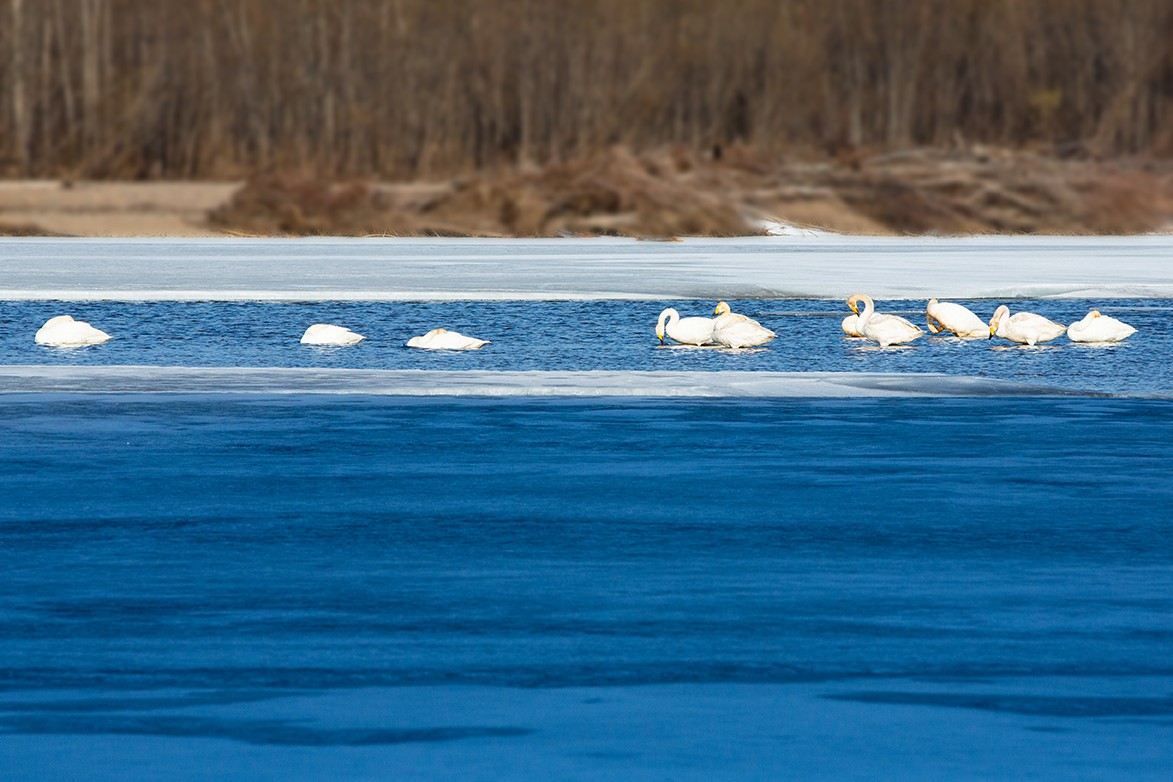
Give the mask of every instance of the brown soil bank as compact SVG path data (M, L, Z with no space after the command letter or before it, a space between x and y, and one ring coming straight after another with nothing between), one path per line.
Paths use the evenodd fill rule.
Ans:
M259 177L245 184L226 182L114 182L0 181L0 235L147 236L288 235L440 235L523 236L624 235L641 237L753 235L767 219L855 234L962 234L983 233L1122 234L1173 230L1173 161L1101 160L998 150L930 150L871 156L863 154L815 163L765 159L733 148L716 160L669 148L637 155L620 147L595 156L540 168L514 169L446 181L406 183L325 182L281 176Z
M200 237L224 235L222 231L211 230L207 224L208 212L228 200L239 187L239 183L187 182L63 182L47 180L0 180L0 236L76 236L99 237L167 236Z
M260 234L507 236L627 235L640 237L753 235L762 233L762 220L771 219L849 233L914 234L1034 233L1047 234L1132 234L1166 229L1173 224L1173 163L1069 159L1006 150L920 151L817 163L767 162L737 150L709 159L670 149L640 154L617 148L589 158L530 169L512 170L429 184L391 185L356 182L328 183L278 176L256 177L210 214L210 225L227 231Z

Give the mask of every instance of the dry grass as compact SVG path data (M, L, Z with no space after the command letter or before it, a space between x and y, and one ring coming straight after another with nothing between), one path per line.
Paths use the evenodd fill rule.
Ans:
M391 203L376 189L364 181L334 184L276 175L266 175L253 178L234 194L229 202L209 212L209 223L213 226L245 234L338 235L361 235L370 233L382 225Z
M974 150L966 152L924 150L884 156L858 155L847 161L816 164L773 162L737 148L716 161L673 147L638 155L621 146L602 153L538 168L514 169L424 185L333 184L279 177L260 177L249 182L224 206L212 212L211 222L220 228L257 234L409 235L546 237L571 235L678 236L724 236L761 234L761 219L770 218L850 233L934 234L1016 233L1065 234L1130 234L1162 229L1173 221L1173 166L1067 160L1025 152Z
M21 235L126 236L211 236L220 233L209 229L207 222L208 211L232 196L240 183L178 182L71 182L65 183L42 180L0 181L0 234L14 234L19 226Z
M490 236L542 237L568 235L622 235L643 237L689 235L726 236L762 233L736 200L726 198L730 185L701 175L691 163L665 154L637 156L620 147L581 160L528 170L515 170L458 179L430 189L372 186L360 183L332 184L270 176L252 179L224 206L211 212L212 225L244 231L294 234Z
M325 182L302 176L262 176L241 185L232 183L0 182L0 235L159 236L353 235L358 236L536 236L619 235L641 237L753 235L766 218L853 234L1127 234L1169 229L1173 224L1173 163L1084 159L978 148L965 151L919 150L879 156L860 151L842 159L814 163L780 160L740 147L727 148L719 161L671 146L638 155L621 146L600 153L541 167L520 167L432 182L384 183L365 181Z

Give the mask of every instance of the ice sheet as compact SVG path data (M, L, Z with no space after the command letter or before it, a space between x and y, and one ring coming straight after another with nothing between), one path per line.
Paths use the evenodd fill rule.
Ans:
M99 366L0 366L0 393L336 394L415 396L547 397L731 397L792 398L950 396L1031 396L1076 393L1057 388L977 377L906 373L635 371L521 371L371 370L290 368Z
M619 239L504 240L483 239L130 239L0 239L0 299L127 300L554 300L807 297L840 299L860 290L878 298L1173 297L1169 260L1173 255L1173 236L1097 237L994 237L938 238L851 237L801 232L797 235L653 242Z

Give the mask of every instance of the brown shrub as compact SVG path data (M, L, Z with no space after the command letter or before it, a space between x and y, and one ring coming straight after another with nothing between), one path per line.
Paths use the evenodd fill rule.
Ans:
M357 182L334 184L303 178L295 178L278 175L261 175L250 179L229 201L209 214L209 222L213 225L257 234L334 235L364 235L381 231L388 204L379 192L367 183Z
M642 159L621 147L582 159L552 164L533 171L513 170L454 181L449 186L433 188L427 198L414 197L409 187L376 188L362 183L332 184L278 176L253 177L227 204L214 210L208 218L214 225L254 233L328 234L469 235L551 236L569 234L650 236L701 235L743 235L761 233L742 214L741 205L710 184L699 185L689 167Z
M847 161L798 164L771 161L734 146L718 162L671 147L637 155L622 146L537 168L520 167L440 183L385 185L361 183L334 184L276 176L255 177L209 217L213 224L250 233L520 236L598 235L653 236L725 236L758 234L757 218L767 217L809 225L818 214L818 225L832 230L913 234L1036 233L1119 234L1156 230L1169 221L1173 200L1173 174L1170 164L1133 164L1053 157L998 149L918 150L877 157L862 154Z
M1162 222L1159 181L1153 175L1138 171L1106 171L1075 186L1081 194L1075 216L1086 226L1087 233L1098 234L1132 234L1155 230Z
M65 236L67 235L48 230L34 223L8 224L4 223L0 223L0 236L5 237L25 237Z

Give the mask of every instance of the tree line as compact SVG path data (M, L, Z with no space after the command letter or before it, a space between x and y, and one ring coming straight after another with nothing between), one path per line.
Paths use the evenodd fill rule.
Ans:
M848 149L892 149L963 144L1074 146L1098 155L1173 155L1173 3L1164 0L477 0L0 0L0 175L141 178L237 177L257 170L292 170L324 176L414 177L575 158L618 143L641 149L672 143L703 151L742 146L768 154L826 154Z

